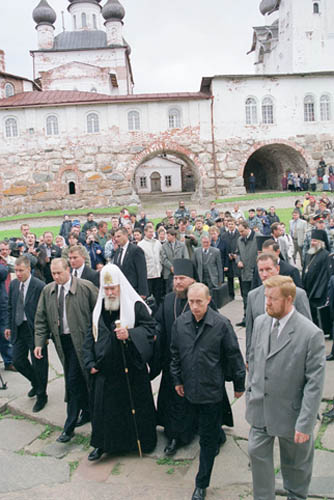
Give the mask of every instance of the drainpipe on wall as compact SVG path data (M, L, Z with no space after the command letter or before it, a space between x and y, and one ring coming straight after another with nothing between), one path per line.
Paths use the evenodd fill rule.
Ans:
M214 97L212 94L211 99L211 125L212 145L212 155L214 171L214 175L215 193L216 197L218 197L218 190L217 173L217 169L216 148L215 141L214 120Z

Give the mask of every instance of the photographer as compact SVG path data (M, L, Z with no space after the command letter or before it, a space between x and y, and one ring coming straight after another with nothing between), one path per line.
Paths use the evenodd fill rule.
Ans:
M95 240L95 238L93 234L89 234L87 237L85 245L90 257L92 269L96 270L97 263L98 264L104 264L105 262L104 256L104 252L102 248Z

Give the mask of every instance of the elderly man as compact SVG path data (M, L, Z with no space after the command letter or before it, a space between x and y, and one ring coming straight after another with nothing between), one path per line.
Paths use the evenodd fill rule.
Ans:
M198 430L200 438L200 460L199 469L196 479L196 486L191 500L201 500L205 498L206 490L209 484L220 435L221 426L225 378L224 371L229 365L229 375L234 385L235 397L239 398L244 393L245 367L236 336L228 319L209 308L210 299L209 290L204 284L195 283L188 288L188 298L190 310L177 318L173 326L171 349L171 372L177 394L181 397L185 397L186 402L191 412L198 416Z
M293 305L296 289L291 277L275 276L265 281L266 315L262 315L254 321L253 340L249 358L249 373L246 397L246 418L251 427L249 435L248 445L253 481L253 500L275 500L275 475L273 457L274 441L277 436L279 443L283 484L288 496L288 500L307 499L312 473L314 448L313 433L321 398L325 372L325 348L323 334L310 320L296 311Z
M90 373L92 412L92 431L91 444L94 448L87 458L91 461L97 460L105 453L120 453L138 450L140 454L151 452L156 444L156 427L154 403L147 366L152 356L155 331L155 322L152 318L148 307L130 284L118 267L109 263L101 270L101 283L98 299L94 310L92 328L86 336L84 348L84 359L86 370Z
M246 314L246 359L248 360L251 345L254 322L257 317L265 313L265 289L263 285L256 288L249 293ZM279 275L280 267L277 261L277 255L272 253L261 253L257 259L257 265L258 273L262 283L270 277ZM303 289L297 287L295 295L295 309L309 319L312 319L307 295Z
M34 353L37 359L43 359L43 350L50 336L55 344L57 352L64 369L66 393L67 397L67 417L64 425L64 429L57 441L64 443L70 441L74 434L74 428L89 421L88 395L86 375L82 357L82 346L84 338L89 327L98 292L96 287L88 281L71 276L70 269L66 260L62 258L52 260L51 270L54 281L46 286L42 291L39 301L35 318L35 348ZM80 410L82 412L79 419Z
M220 287L224 280L224 274L220 249L212 247L209 234L201 237L201 247L196 249L194 253L193 260L196 267L199 278L199 281L207 285L210 291L214 288Z
M311 234L311 246L307 253L303 269L303 273L302 277L303 281L303 285L309 299L313 322L318 326L318 321L317 308L325 304L327 299L327 290L330 277L329 252L325 249L326 239L326 234L324 230L314 229Z

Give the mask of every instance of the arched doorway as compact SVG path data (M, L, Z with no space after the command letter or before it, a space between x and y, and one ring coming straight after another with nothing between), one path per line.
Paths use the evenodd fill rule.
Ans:
M294 172L299 173L308 173L308 166L302 154L292 147L285 144L276 143L268 145L262 146L249 157L244 169L244 175L243 173L245 187L249 192L249 178L252 171L256 178L256 191L271 190L281 190L281 180L284 173Z
M161 176L159 172L153 172L150 177L151 185L151 191L152 193L161 192Z

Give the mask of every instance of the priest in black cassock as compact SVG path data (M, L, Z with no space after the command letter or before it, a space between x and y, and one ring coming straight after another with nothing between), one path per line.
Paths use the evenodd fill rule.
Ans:
M303 274L303 286L307 294L309 300L312 318L313 322L318 326L318 319L317 308L324 305L327 300L327 293L330 276L329 253L326 249L326 243L327 235L325 231L320 229L313 229L311 235L311 246L307 253L304 261Z
M156 446L156 417L154 403L147 366L152 356L155 336L155 322L148 307L130 284L117 266L108 263L101 271L99 296L93 314L93 325L86 337L83 354L85 365L90 374L90 387L92 426L91 444L94 448L87 458L91 461L99 459L104 452L111 454L135 451L142 453L150 453Z
M158 340L160 356L160 364L162 375L158 398L158 424L164 427L164 431L168 441L165 451L166 455L170 456L174 455L179 447L189 444L193 439L197 430L197 418L189 409L185 403L185 400L176 393L173 381L171 377L170 370L171 355L170 350L172 326L177 317L189 310L187 295L188 287L198 279L196 270L192 261L188 259L176 259L173 261L174 273L174 291L166 295L155 316L158 326ZM223 423L229 426L233 426L233 419L230 405L226 394L225 393L223 411ZM225 442L226 438L224 431L222 429L221 439L221 443ZM212 309L217 310L215 304L211 300L210 305Z

